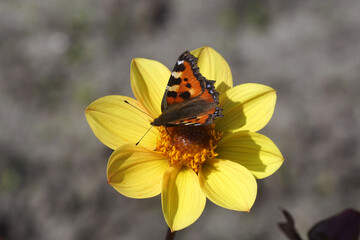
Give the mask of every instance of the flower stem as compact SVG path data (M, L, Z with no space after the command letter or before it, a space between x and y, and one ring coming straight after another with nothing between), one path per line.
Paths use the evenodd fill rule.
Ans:
M175 230L173 233L170 228L168 228L167 235L166 234L166 239L164 240L174 240L175 236L175 232L176 234Z

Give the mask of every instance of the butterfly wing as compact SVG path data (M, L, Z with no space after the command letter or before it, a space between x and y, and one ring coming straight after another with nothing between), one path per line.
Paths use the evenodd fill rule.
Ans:
M172 122L171 124L175 126L178 125L197 126L203 125L207 125L212 124L214 119L222 116L221 112L222 110L221 108L217 106L217 107L211 109L206 112L202 113L202 115L177 121Z
M221 116L221 108L217 106L219 103L219 95L214 86L215 81L208 80L200 74L197 64L197 58L188 51L185 51L178 59L171 74L161 105L162 115L157 119L156 124L169 126L180 125L204 125L212 123L215 118Z
M181 54L176 63L171 74L168 84L166 88L161 107L163 113L170 105L174 104L181 103L192 98L202 95L204 93L206 86L206 79L200 74L199 69L197 65L197 58L192 55L189 51L186 51L182 54Z

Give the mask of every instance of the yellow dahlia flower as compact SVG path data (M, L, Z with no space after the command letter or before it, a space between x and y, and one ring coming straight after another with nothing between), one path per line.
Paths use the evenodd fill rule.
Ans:
M197 58L200 73L208 79L216 81L215 86L220 95L219 97L224 117L218 118L213 125L197 127L161 127L152 128L138 145L134 145L150 127L150 123L161 114L161 102L170 74L169 69L157 61L140 58L134 59L131 64L131 86L136 99L115 95L102 97L89 105L85 111L87 120L96 137L107 146L115 150L108 161L107 173L108 183L121 194L133 198L149 198L161 194L162 209L166 223L173 232L182 229L197 221L204 209L207 198L219 206L232 210L249 212L254 203L257 192L257 184L255 179L265 178L275 172L281 165L284 159L278 148L269 138L256 132L267 124L273 113L276 100L276 91L268 86L250 83L233 87L231 71L227 63L220 54L210 47L203 47L190 52ZM123 101L125 100L150 115L148 116Z

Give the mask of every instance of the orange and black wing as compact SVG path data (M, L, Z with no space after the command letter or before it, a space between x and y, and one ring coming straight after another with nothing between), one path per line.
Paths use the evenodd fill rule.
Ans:
M190 107L190 102L199 100L207 102L208 104L203 105L203 110L196 107L193 108L193 113L191 117L186 116L180 117L174 121L168 122L163 125L204 125L212 123L214 118L222 116L221 111L223 110L218 106L219 102L219 95L214 86L215 81L209 80L202 76L197 65L197 58L188 51L185 51L178 59L171 74L161 105L162 115L169 115L173 113L173 111L166 111L171 108L174 109L183 107L186 105Z
M200 74L199 69L197 65L197 58L192 55L189 51L185 51L178 59L172 72L164 95L161 108L163 113L171 105L181 103L195 97L201 96L201 98L206 99L210 102L218 102L218 94L215 89L214 86L215 81L208 80Z
M173 122L172 121L171 125L181 125L194 126L207 125L212 124L214 119L218 117L222 117L223 116L221 113L222 109L218 106L216 107L211 109L206 112L203 112L201 115L194 117Z

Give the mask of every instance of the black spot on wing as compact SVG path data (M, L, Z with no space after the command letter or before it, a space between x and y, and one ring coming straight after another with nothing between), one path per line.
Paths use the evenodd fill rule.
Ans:
M175 78L172 76L171 76L168 83L168 86L179 85L181 82L182 81L181 78Z
M169 97L176 98L177 96L177 92L173 91L168 91L167 93L167 97Z
M206 83L204 82L208 81L205 77L200 74L199 68L197 65L198 59L188 51L186 51L182 54L181 54L178 60L179 61L185 61L189 63L191 67L192 71L194 75L199 81L202 89L204 89L206 85L205 85Z
M185 67L183 63L182 62L179 66L178 64L177 62L173 70L174 71L179 72L183 72L185 69Z
M214 85L216 81L211 80L207 80L200 72L200 70L198 66L197 65L198 59L188 51L186 51L178 57L178 61L184 61L189 63L191 67L193 73L196 78L199 82L203 93L206 89L212 97L214 102L218 104L219 104L219 94L216 90ZM188 78L184 78L184 82L188 82ZM221 116L221 110L218 115Z
M187 84L186 85L187 88L191 88L193 86L189 83Z
M187 91L182 93L178 96L184 99L185 100L189 99L191 96L191 94Z

